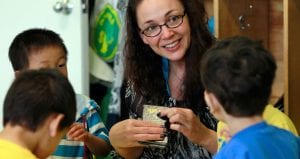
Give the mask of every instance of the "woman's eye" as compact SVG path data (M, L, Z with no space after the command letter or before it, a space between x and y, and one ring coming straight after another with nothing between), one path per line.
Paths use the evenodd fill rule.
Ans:
M153 32L151 31L156 30L158 26L154 25L156 26L150 26L145 29L146 32Z
M171 16L168 21L170 23L178 21L180 18L180 16Z
M59 67L62 68L60 67L65 67L65 64L61 64L57 66Z

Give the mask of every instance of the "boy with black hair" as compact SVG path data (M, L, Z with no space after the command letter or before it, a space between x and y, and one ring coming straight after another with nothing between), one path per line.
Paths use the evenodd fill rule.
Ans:
M19 74L10 87L6 95L4 103L4 128L2 132L0 132L0 158L27 159L43 159L50 155L55 149L60 140L67 131L75 119L76 111L76 102L74 90L68 80L58 72L55 70L32 70L30 71L25 71Z
M111 148L108 136L108 131L103 123L99 113L100 108L96 102L85 96L76 93L77 109L76 120L67 134L61 141L57 149L51 158L61 157L68 158L86 158L91 157L92 154L98 156L105 156L110 152ZM34 28L22 32L15 37L9 49L9 58L12 64L14 70L17 76L19 71L30 69L50 68L55 69L62 73L67 78L67 50L61 37L56 33L47 29Z
M213 47L209 49L203 57L201 65L201 76L205 91L205 100L210 109L210 111L214 116L228 125L231 138L228 143L223 146L219 152L213 158L222 159L265 158L271 159L272 158L281 159L285 158L294 159L300 159L300 139L288 131L269 125L263 120L262 115L270 96L273 80L275 75L276 65L272 55L264 48L262 44L245 37L233 37L217 42Z

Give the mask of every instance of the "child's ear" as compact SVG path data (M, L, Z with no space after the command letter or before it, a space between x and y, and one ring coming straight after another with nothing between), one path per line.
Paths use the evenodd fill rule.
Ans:
M218 101L216 97L213 93L210 93L205 90L204 93L204 97L207 104L209 108L211 113L212 113L216 112L219 108L219 106L220 106Z
M20 73L19 69L18 71L17 69L14 73L15 77L19 77L18 76Z
M204 98L206 103L209 108L211 107L211 100L209 96L209 94L206 89L204 92Z
M54 114L56 115L52 115L50 116L51 120L50 118L49 130L49 134L51 137L55 137L57 134L59 130L59 127L60 123L64 117L64 115L62 114Z

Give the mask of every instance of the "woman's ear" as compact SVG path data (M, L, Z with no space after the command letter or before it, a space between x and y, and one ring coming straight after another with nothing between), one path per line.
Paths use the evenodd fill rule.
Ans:
M51 137L55 137L58 133L59 130L60 132L60 126L59 128L60 123L64 117L64 115L62 114L53 114L55 115L50 115L49 120L50 120L49 129L49 134Z

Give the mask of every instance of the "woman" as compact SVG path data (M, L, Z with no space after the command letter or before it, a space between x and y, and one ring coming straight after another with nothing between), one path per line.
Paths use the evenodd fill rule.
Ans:
M130 119L124 120L114 125L110 131L110 138L112 145L120 156L127 158L211 158L211 153L215 153L217 149L217 140L215 131L216 121L209 112L203 98L203 90L200 79L200 73L198 68L202 54L211 46L214 40L207 28L207 19L204 7L203 0L129 0L128 4L126 17L127 37L125 47L125 78L127 82L125 93L125 99L122 108L127 111ZM170 131L166 134L166 128L146 121L138 120L142 116L143 104L148 104L164 106L172 108L161 111L160 116L165 116L169 118L170 124ZM148 147L142 144L143 141L154 140L163 140L166 135L168 138L168 145L164 148Z

